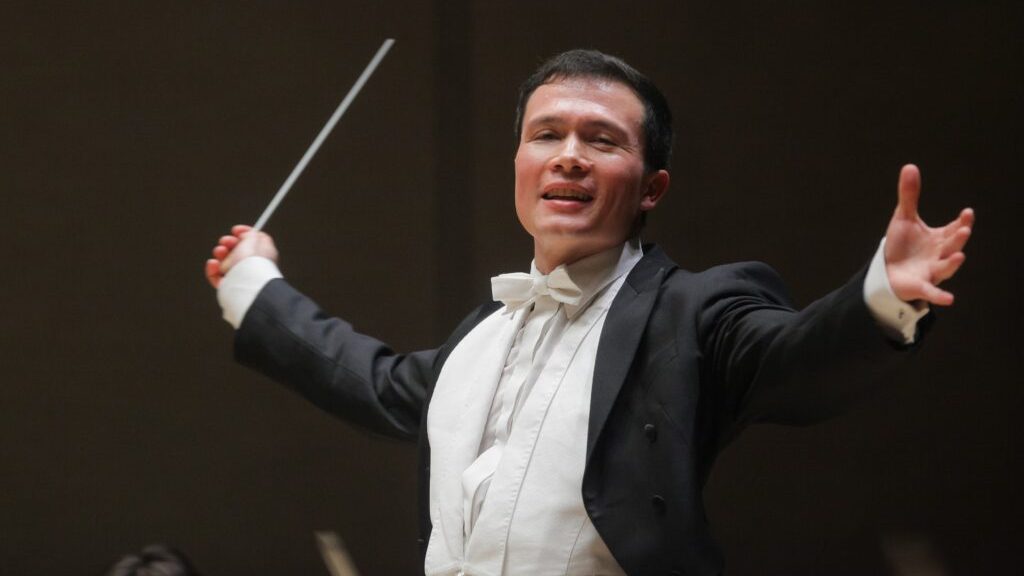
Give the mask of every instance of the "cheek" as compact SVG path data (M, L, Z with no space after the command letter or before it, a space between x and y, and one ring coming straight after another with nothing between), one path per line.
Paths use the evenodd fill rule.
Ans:
M528 200L525 193L517 180L514 201L517 217L522 227L529 233L533 234L532 218L533 206Z
M642 174L635 173L635 171L625 169L609 175L610 188L616 190L614 197L614 204L620 207L631 206L638 206L643 195L643 181Z
M514 159L514 168L517 181L521 181L534 179L538 177L538 172L543 166L543 160L535 154L531 154L529 150L524 150L520 147Z
M514 159L515 179L514 201L517 216L523 227L532 232L531 218L535 208L534 204L536 184L537 178L534 173L532 159L520 149Z

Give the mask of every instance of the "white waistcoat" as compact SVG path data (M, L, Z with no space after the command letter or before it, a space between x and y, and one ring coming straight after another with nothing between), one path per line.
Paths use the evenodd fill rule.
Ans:
M509 352L528 317L528 309L510 314L501 309L482 321L453 350L442 369L428 410L428 434L431 447L430 482L430 514L433 525L425 563L426 575L561 575L624 574L587 517L581 495L594 364L605 315L626 274L639 258L639 251L628 245L613 255L598 281L596 296L572 314L559 307L550 323L554 336L542 340L520 395L506 387L523 382L522 374L506 374L502 394L495 395L505 367L525 352L520 345L511 357ZM485 496L474 511L474 496L482 488ZM496 421L510 426L504 432L491 430Z

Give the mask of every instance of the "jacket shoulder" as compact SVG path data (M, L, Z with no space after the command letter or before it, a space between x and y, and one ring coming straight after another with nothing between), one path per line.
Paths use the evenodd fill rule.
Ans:
M699 271L693 271L676 266L667 273L663 285L663 290L670 294L686 294L689 298L704 301L711 301L746 295L770 302L787 305L791 302L789 291L778 272L766 263L758 261L745 261L719 265Z

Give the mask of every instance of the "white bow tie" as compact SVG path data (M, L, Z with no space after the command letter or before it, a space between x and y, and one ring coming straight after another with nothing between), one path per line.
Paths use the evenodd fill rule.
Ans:
M541 296L548 296L558 302L570 305L578 305L582 297L582 292L579 288L571 279L563 266L559 266L548 275L534 275L526 273L510 273L492 277L492 296L494 300L503 302L510 313L533 303Z

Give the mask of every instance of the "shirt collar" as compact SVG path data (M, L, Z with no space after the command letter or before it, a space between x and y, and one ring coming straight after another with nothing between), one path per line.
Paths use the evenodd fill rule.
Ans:
M582 295L578 304L563 304L567 317L572 319L589 305L602 290L632 269L641 259L643 254L639 238L635 237L622 244L589 256L567 265L560 265L581 291ZM535 276L544 276L538 270L534 260L531 264L531 274Z

